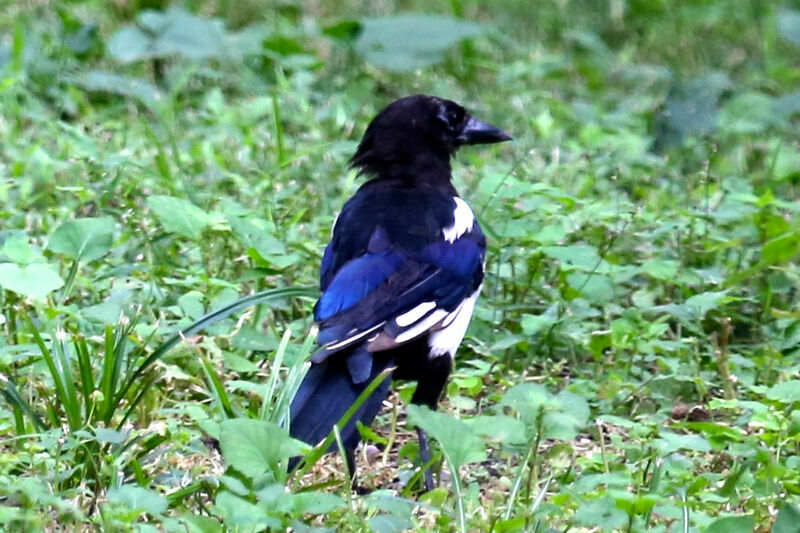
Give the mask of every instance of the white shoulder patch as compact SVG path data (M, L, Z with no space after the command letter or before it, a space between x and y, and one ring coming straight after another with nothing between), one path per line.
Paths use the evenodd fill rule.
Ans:
M467 203L462 199L458 197L452 197L456 205L454 212L454 221L452 225L442 229L445 240L452 243L464 234L472 230L475 220L473 212Z

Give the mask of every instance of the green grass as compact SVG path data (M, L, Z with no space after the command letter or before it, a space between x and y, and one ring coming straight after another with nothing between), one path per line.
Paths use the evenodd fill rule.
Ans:
M800 532L800 516L800 240L800 6L794 3L657 0L318 2L186 1L185 11L156 16L187 31L167 38L146 28L164 1L9 2L0 9L0 506L0 530L217 531L310 530ZM375 491L364 496L351 493L337 459L310 452L305 475L286 472L286 460L302 449L280 428L303 362L313 348L310 318L321 254L336 212L360 182L345 165L370 117L393 98L418 91L453 98L514 135L513 144L462 150L454 164L456 186L473 207L490 239L486 285L439 414L406 407L412 390L401 385L395 409L383 412L365 438L378 452L361 467L361 483ZM461 41L457 24L423 51L433 62L402 70L410 52L386 33L384 56L373 56L354 37L352 21L409 12L454 16L484 25L482 35ZM441 487L423 495L412 424L424 426L435 441L433 465Z

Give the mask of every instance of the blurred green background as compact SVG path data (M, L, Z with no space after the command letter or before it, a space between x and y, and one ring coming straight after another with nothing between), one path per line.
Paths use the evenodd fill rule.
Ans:
M403 531L523 531L800 532L800 472L800 268L800 3L740 0L273 1L7 1L0 2L0 477L0 521L8 531ZM361 182L346 166L367 123L387 102L414 92L450 98L514 135L514 143L462 150L453 166L456 186L475 211L490 241L486 285L439 414L405 410L412 390L407 384L364 437L375 454L360 458L366 497L351 494L334 456L319 460L305 477L288 477L282 462L299 451L279 426L314 338L309 336L319 260L336 212ZM437 442L440 488L421 495L412 423L424 426Z

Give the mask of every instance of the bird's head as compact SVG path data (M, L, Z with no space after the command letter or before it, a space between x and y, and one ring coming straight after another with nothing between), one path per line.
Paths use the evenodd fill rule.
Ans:
M378 174L394 166L412 165L420 159L438 159L447 164L451 156L463 145L496 143L511 140L510 136L502 130L490 124L480 121L455 102L426 95L415 95L396 100L383 109L370 123L351 161L351 165L365 173Z

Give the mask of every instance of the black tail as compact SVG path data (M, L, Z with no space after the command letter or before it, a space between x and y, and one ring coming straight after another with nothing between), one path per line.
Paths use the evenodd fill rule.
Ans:
M332 357L321 363L312 365L300 386L291 406L291 416L290 431L291 436L312 445L316 445L329 434L333 427L377 375L392 365L392 358L376 356L373 360L369 378L355 385L345 362L345 357ZM360 436L356 426L356 420L368 427L379 411L382 403L388 394L391 379L387 377L360 407L340 432L345 449L352 450L357 446ZM335 442L328 451L334 451L337 447Z

